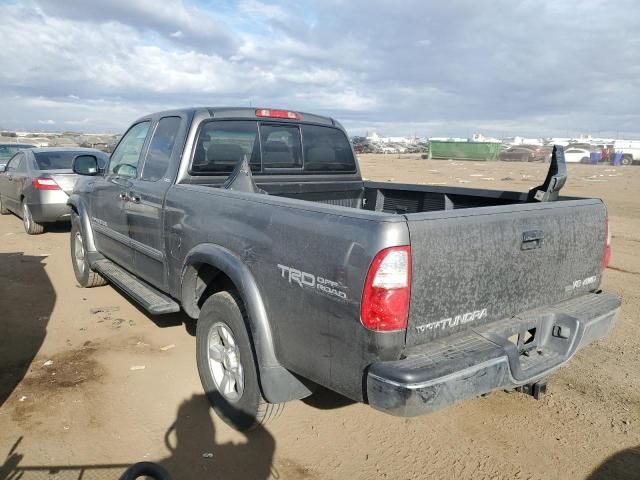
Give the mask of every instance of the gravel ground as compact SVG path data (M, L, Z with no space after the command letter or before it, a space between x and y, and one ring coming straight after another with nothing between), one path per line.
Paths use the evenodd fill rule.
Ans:
M602 197L608 205L613 236L613 257L602 287L623 297L623 308L611 335L580 352L568 365L551 376L548 395L539 401L521 394L500 392L460 404L428 416L409 419L391 417L322 389L309 399L289 403L282 418L248 436L231 430L210 412L196 374L194 327L182 314L160 317L146 315L110 286L92 289L77 288L68 254L69 228L63 225L35 238L27 236L18 217L0 217L0 479L114 479L132 462L147 460L161 462L176 479L425 479L499 479L640 479L640 342L637 325L640 307L640 167L570 165L566 194ZM411 156L363 155L361 161L365 178L393 182L443 184L523 191L542 182L546 165L486 162L424 161Z

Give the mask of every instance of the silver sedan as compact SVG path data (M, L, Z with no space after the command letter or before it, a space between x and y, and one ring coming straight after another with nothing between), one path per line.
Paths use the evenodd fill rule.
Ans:
M22 218L26 233L31 234L41 234L44 230L44 223L70 220L70 210L66 203L69 195L72 191L77 177L72 170L72 164L75 157L88 154L95 155L98 159L100 167L104 168L108 161L108 156L99 150L84 148L58 148L37 148L21 150L11 158L0 175L0 214L8 214L12 212Z

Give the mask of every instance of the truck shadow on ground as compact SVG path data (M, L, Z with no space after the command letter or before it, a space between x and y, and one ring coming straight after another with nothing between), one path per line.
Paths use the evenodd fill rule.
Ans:
M128 295L110 282L108 285L114 289L127 301L154 324L160 328L169 328L183 325L186 331L190 336L195 337L196 333L196 320L192 319L182 310L175 313L156 315L151 314L132 299Z
M44 269L44 261L46 257L25 255L21 252L0 254L0 408L24 377L38 352L46 336L48 322L56 301L56 294L49 278Z
M621 451L609 457L601 464L588 476L586 480L634 480L640 478L640 444L634 448L629 448Z
M307 405L320 410L333 410L342 408L357 403L357 402L346 397L340 394L320 386L317 386L313 394L301 400Z
M56 222L54 223L48 223L44 224L45 226L45 233L70 233L71 227L71 222Z
M204 395L194 395L179 406L175 421L167 430L164 436L164 443L170 453L167 457L157 462L167 470L173 480L201 479L222 480L246 479L263 480L270 478L282 478L281 472L277 471L273 465L273 457L275 449L275 440L267 430L260 428L241 434L244 438L239 442L216 443L215 427L211 417L209 403ZM20 453L20 444L23 440L21 436L13 445L0 468L0 480L20 480L55 478L93 480L118 480L129 465L123 463L86 465L55 465L33 466L25 465L25 456ZM133 444L130 451L135 452L140 449Z

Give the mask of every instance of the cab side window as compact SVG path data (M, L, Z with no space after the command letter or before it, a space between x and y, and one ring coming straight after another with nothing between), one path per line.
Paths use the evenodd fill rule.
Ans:
M164 117L159 121L151 139L144 163L141 179L154 182L163 178L168 168L169 164L175 145L177 135L181 122L181 117Z
M6 170L8 172L17 173L23 161L24 155L24 153L18 153L12 157L7 165Z
M137 177L138 171L138 165L143 147L150 125L151 121L144 121L131 127L120 142L111 156L109 167L108 174L129 178L133 178Z

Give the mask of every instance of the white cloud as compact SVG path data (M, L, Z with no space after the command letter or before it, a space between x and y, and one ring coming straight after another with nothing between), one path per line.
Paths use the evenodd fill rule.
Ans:
M461 134L486 129L488 133L552 133L558 130L637 132L640 128L640 50L636 48L640 35L633 21L640 15L640 5L631 0L609 5L585 1L578 10L567 0L540 2L517 2L498 0L490 6L463 0L453 0L434 7L415 0L400 4L374 0L326 1L320 3L246 0L207 8L188 1L107 0L26 0L14 3L0 3L0 38L6 39L0 51L0 126L23 127L37 123L37 119L51 119L59 125L75 121L93 130L124 129L134 118L152 111L187 105L263 105L330 114L354 130L380 124L386 134L405 133L407 128L424 129L421 134Z

